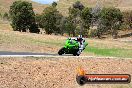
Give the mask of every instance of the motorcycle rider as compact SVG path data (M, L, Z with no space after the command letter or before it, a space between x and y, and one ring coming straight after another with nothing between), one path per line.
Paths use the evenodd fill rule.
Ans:
M72 45L73 44L73 40L77 41L79 44L79 53L81 53L85 48L84 44L85 40L82 36L83 35L78 35L78 37L76 38L68 38L70 44Z
M76 40L79 42L79 50L81 53L84 49L84 44L85 40L86 39L82 38L82 35L79 35Z

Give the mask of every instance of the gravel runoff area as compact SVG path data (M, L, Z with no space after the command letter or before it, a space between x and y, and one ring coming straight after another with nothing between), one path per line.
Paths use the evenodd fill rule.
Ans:
M132 75L132 59L123 59L119 58L114 59L108 58L82 57L74 57L76 58L70 57L62 57L64 58L58 57L41 57L43 58L28 57L24 58L20 57L19 58L15 57L7 58L2 58L1 56L0 61L0 88L132 88L132 83L128 84L87 84L83 86L79 86L76 82L76 80L77 68L81 66L86 72L86 73L91 74L95 73L98 74L128 74Z

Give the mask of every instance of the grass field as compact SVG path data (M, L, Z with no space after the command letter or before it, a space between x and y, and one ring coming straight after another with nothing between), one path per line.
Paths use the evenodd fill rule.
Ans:
M10 30L11 32L12 28L10 24L9 21L5 21L0 19L0 29L5 30Z
M1 50L6 51L21 51L26 52L24 51L29 52L43 52L41 53L48 52L49 50L50 54L52 52L57 52L57 48L59 48L59 42L55 41L58 39L59 41L59 35L58 37L54 36L54 38L52 38L53 36L50 38L50 35L48 38L48 35L43 35L45 36L36 34L25 33L13 32L5 30L6 31L1 30L0 33L0 50L3 51ZM56 40L53 39L56 38Z
M36 34L24 33L16 32L8 30L0 30L0 50L3 51L9 51L26 52L24 51L29 52L50 53L57 53L60 48L63 47L64 43L65 43L66 37L62 36L48 35ZM120 41L111 39L99 40L101 39L91 39L89 38L85 40L87 41L89 45L86 48L82 54L83 55L92 56L90 55L97 56L104 56L121 57L132 58L132 42L127 43L127 42Z
M124 57L131 58L132 58L132 49L127 49L113 48L109 48L111 49L107 48L93 47L88 46L84 52L90 53L94 53L92 54L102 56L108 56L119 57L123 57L126 58Z

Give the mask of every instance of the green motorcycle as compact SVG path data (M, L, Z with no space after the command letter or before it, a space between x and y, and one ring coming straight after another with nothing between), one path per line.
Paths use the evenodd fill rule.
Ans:
M75 56L79 56L80 55L82 51L79 50L79 42L74 39L69 39L69 37L66 41L65 45L63 45L65 46L61 48L58 52L59 55L66 54L73 54ZM85 48L85 47L89 44L85 42L84 41L84 46L83 51Z

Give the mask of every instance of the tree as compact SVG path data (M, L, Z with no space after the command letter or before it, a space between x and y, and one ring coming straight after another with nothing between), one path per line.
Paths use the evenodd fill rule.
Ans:
M64 21L63 18L62 14L58 13L57 15L56 13L56 25L55 23L56 27L55 33L57 33L63 35L63 31L64 31L63 27L65 19Z
M42 14L36 14L35 16L36 24L37 24L39 28L43 28L42 23Z
M66 20L64 27L66 32L67 32L70 37L71 35L72 33L72 36L75 36L76 25L74 25L73 20L69 17L67 17Z
M86 7L86 9L81 2L78 1L74 3L72 7L69 8L69 19L70 17L72 21L76 27L74 30L75 34L80 35L80 34L84 36L87 36L88 35L88 31L90 26L92 15L90 11L90 8Z
M120 28L122 21L122 14L120 10L116 8L112 8L114 7L110 8L103 8L100 13L99 18L100 18L99 22L98 29L97 33L98 37L102 35L103 33L110 32L112 34L113 38L116 38L118 33L118 31Z
M79 1L77 1L73 4L73 8L77 9L82 10L84 9L84 5Z
M45 8L41 17L42 28L44 28L47 34L52 34L53 33L58 34L59 33L60 35L61 31L60 26L59 25L61 21L62 17L62 16L56 8L52 6L48 6L50 7Z
M55 3L54 1L52 4L53 7L56 7L57 5L56 1Z
M127 12L123 12L123 17L124 25L125 25L127 29L132 29L132 11L125 11Z
M75 2L72 6L72 7L69 8L69 17L71 21L75 27L76 28L72 29L73 36L80 34L80 31L82 35L82 33L83 27L81 15L82 11L84 8L83 4L79 1Z
M83 9L81 14L82 22L83 30L83 34L87 36L89 28L90 28L92 16L91 11L91 9L87 7Z
M72 33L74 37L76 33L77 34L76 32L78 31L76 30L78 25L80 26L80 21L82 20L80 18L81 11L79 9L76 9L76 8L72 8L71 7L69 8L68 24L72 25L73 23L74 27L73 27L74 29L71 30L72 32L70 32L70 30L69 30L69 33ZM72 23L72 24L71 23Z
M28 2L24 1L15 1L10 7L10 12L9 10L12 22L11 25L12 26L14 31L19 31L26 32L28 30L33 33L39 33L40 30L39 30L37 25L35 21L35 15L33 11L32 4Z

